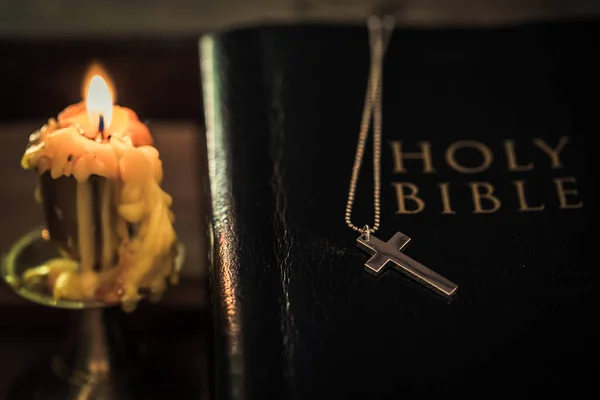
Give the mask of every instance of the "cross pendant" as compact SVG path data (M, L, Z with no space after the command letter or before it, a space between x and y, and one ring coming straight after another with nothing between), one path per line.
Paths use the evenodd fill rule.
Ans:
M370 234L367 241L362 235L357 239L357 246L372 255L370 259L365 263L365 267L366 271L375 275L379 275L384 269L388 262L392 263L398 271L403 273L412 279L418 282L439 294L448 298L452 297L458 288L457 285L404 254L402 250L407 246L411 239L398 231L388 242L384 242Z

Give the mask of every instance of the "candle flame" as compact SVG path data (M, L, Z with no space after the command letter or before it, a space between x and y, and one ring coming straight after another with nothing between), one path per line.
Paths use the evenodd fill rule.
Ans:
M91 123L95 126L99 125L100 115L104 120L104 128L106 129L110 127L112 120L114 99L112 85L107 75L99 65L93 65L89 70L85 81L86 83L84 87L86 88L85 99L88 116Z

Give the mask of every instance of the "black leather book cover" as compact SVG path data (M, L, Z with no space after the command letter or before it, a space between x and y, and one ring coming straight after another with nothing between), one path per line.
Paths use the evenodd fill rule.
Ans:
M368 74L369 52L366 28L309 26L255 28L207 36L200 40L212 205L212 286L215 322L215 394L218 398L281 399L354 398L415 398L435 394L485 398L495 395L545 395L562 391L575 395L591 387L596 356L596 311L592 296L597 285L593 272L598 266L591 227L598 126L593 120L594 89L598 69L592 37L598 33L598 23L542 23L494 30L396 30L385 60L383 99L382 224L377 236L385 241L399 230L413 239L405 253L459 285L455 299L449 302L391 269L376 278L363 270L368 255L355 246L357 235L344 224L344 212ZM353 216L357 224L372 224L371 150L366 154Z

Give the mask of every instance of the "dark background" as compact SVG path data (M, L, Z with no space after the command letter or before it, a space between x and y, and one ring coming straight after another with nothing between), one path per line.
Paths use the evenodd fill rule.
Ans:
M30 39L24 40L0 38L0 89L1 97L0 121L44 119L54 116L66 106L81 100L81 86L88 66L95 61L101 62L109 74L117 90L118 103L136 111L142 120L146 118L161 119L183 119L201 122L203 118L199 66L197 37L189 38L181 37L174 39L131 39L125 38L103 39Z
M203 119L197 37L180 37L176 39L27 39L0 39L0 103L0 123L28 120L42 121L60 112L66 105L80 101L81 83L87 67L93 60L102 62L117 87L119 103L135 110L142 120L193 121L198 127L198 154L203 155ZM537 66L544 73L542 81L561 99L575 130L593 132L599 125L593 117L598 101L595 96L600 68L595 58L600 22L593 20L534 24L497 30L485 29L474 31L463 29L431 30L409 29L406 43L415 57L428 57L429 71L414 67L413 73L427 74L435 80L435 73L451 73L465 81L471 74L485 81L487 77L476 74L478 66L489 68L496 62L499 72L506 68L525 72L526 76L535 77ZM530 377L539 388L543 383L553 365L543 365L545 358L555 353L554 362L567 374L561 388L576 384L583 360L595 358L591 332L571 332L563 324L579 324L587 318L594 318L591 295L570 306L558 305L550 316L539 321L531 335L543 335L552 332L545 341L516 340L505 348L497 347L495 352L469 372L473 380L480 382L478 389L498 381L506 366L511 390L519 384L527 385ZM158 310L146 305L129 320L127 327L170 355L174 364L190 379L204 379L207 353L205 344L212 332L212 325L205 295L195 306L170 304ZM1 333L0 390L7 385L11 377L39 352L52 352L58 344L66 313L12 303L7 309L0 306ZM452 86L452 80L439 79L445 86L446 100L451 101L453 92L460 92L461 88ZM519 113L526 114L529 110L527 102L517 101ZM504 46L500 54L483 50L488 46ZM524 354L534 355L527 363L513 363ZM204 192L204 169L195 191ZM591 369L580 377L589 385ZM0 149L1 157L14 157ZM570 343L560 343L562 333ZM562 325L559 330L554 325L558 319ZM480 365L484 365L489 369L479 372ZM2 197L2 207L15 207L5 203ZM541 376L530 368L544 371ZM533 106L542 118L544 112ZM568 365L575 365L569 375ZM2 243L2 251L6 250L7 243ZM486 371L494 371L494 376L487 375ZM424 105L430 99L420 98ZM378 383L363 383L365 387ZM20 362L7 362L9 358Z

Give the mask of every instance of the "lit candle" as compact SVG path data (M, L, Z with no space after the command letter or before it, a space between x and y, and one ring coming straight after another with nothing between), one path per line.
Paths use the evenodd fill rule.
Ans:
M41 274L46 274L49 287L55 298L66 298L78 300L99 300L110 304L121 303L130 308L137 302L143 290L158 298L166 288L167 282L176 283L177 277L174 268L176 237L172 224L171 197L161 189L162 165L148 129L131 109L114 105L114 90L105 73L96 67L91 69L85 84L85 101L70 106L32 135L22 161L23 168L36 170L41 177L41 191L51 238L59 243L69 255L55 260L26 274L25 281L39 278ZM75 221L76 230L65 228L70 219ZM74 198L75 207L63 204L65 199ZM76 188L69 194L69 185ZM67 215L72 209L72 219Z
M98 66L92 66L89 70L85 79L83 95L86 100L68 107L58 115L58 123L62 126L74 126L89 139L100 141L108 141L108 136L115 135L120 138L130 140L134 146L152 145L153 141L148 129L138 118L136 113L131 109L114 105L116 97L113 86L105 72ZM100 136L100 118L103 118L103 132Z

